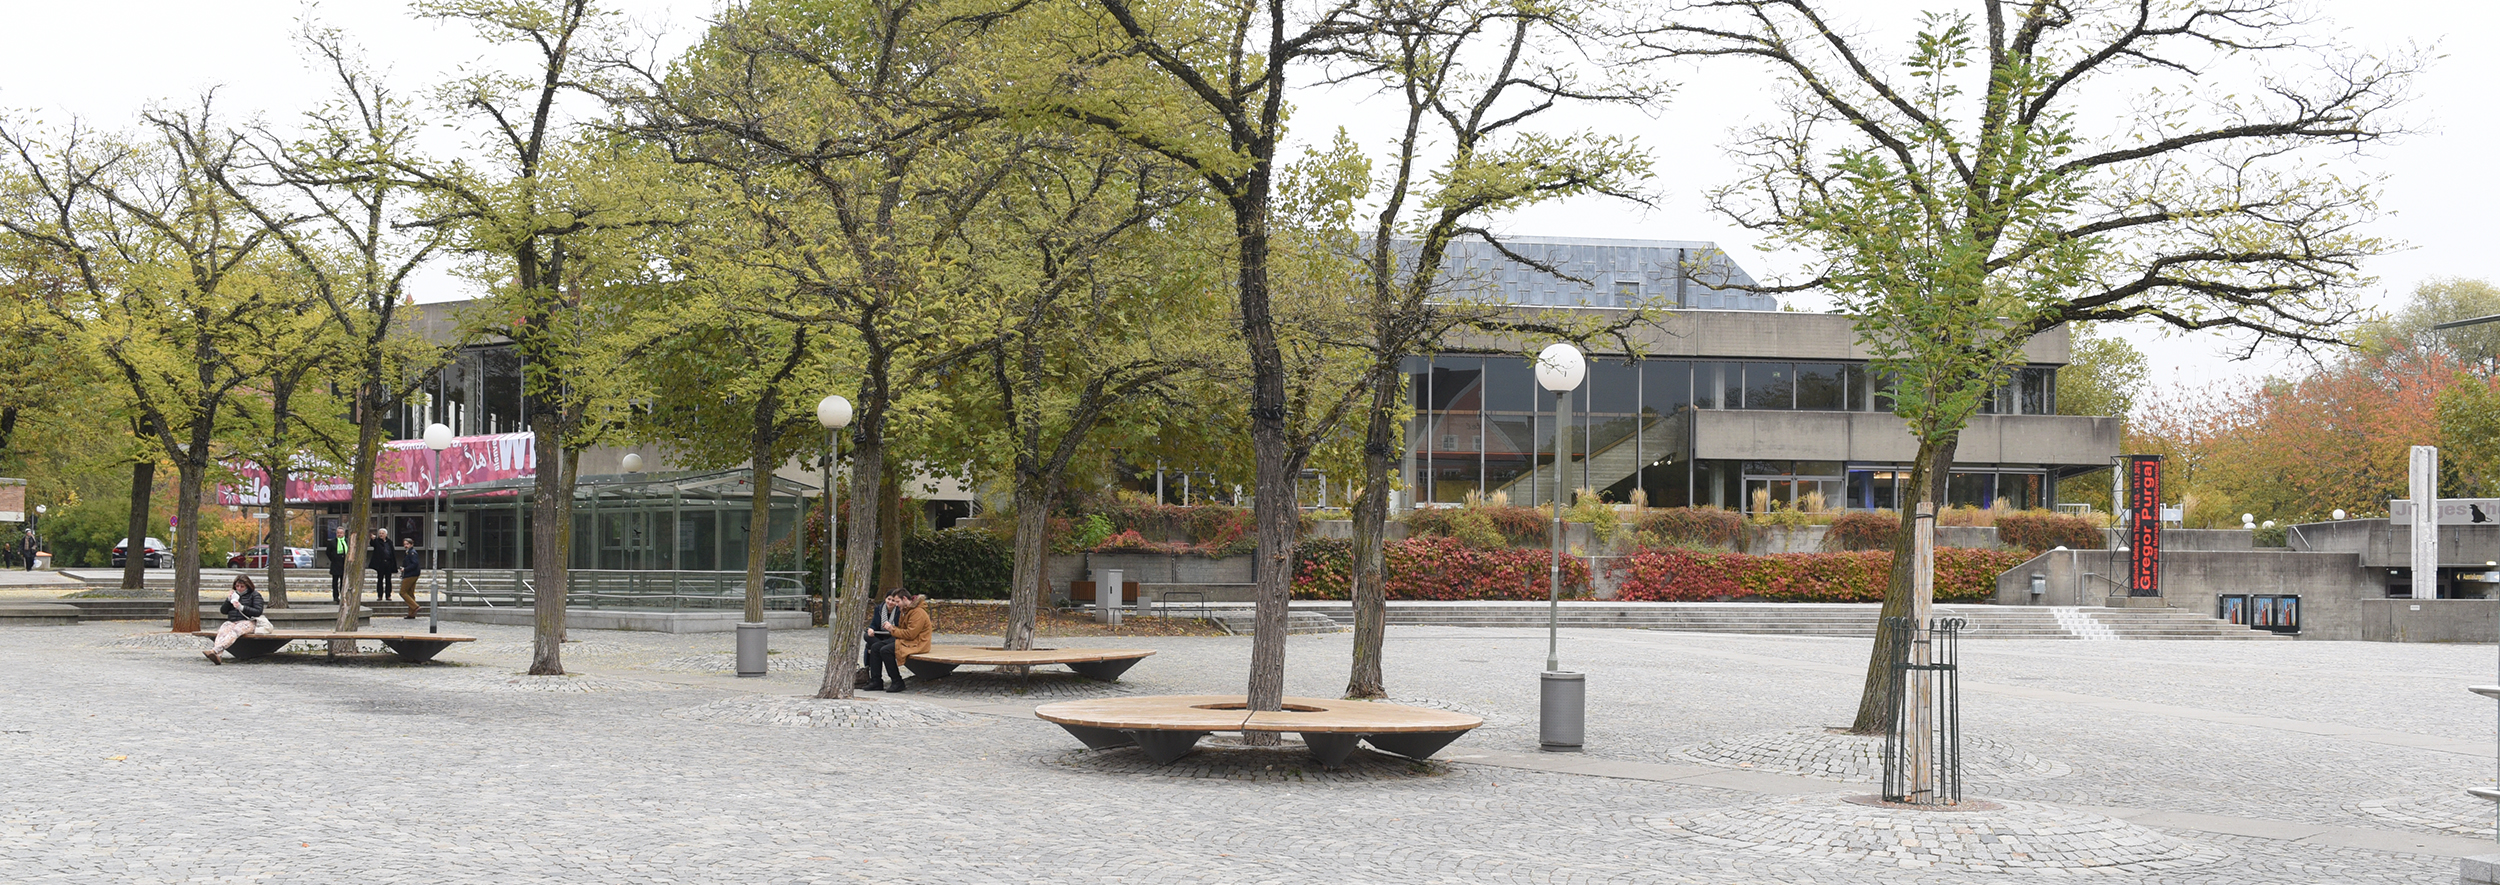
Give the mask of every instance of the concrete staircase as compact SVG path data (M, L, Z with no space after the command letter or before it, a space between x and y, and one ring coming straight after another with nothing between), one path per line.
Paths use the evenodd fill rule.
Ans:
M1290 635L1325 634L1350 631L1352 622L1350 609L1342 621L1325 614L1296 607L1288 612L1286 632ZM1250 635L1255 632L1255 612L1248 607L1223 607L1212 610L1212 620L1229 633L1237 635Z
M1562 604L1557 620L1561 626L1579 628L1624 628L1700 632L1867 637L1874 633L1880 607L1874 604L1754 603L1626 603L1582 601ZM2177 609L2123 609L1974 605L1939 605L1937 615L1964 618L1969 624L1965 637L1975 639L2270 639L2279 637ZM1388 604L1388 624L1519 628L1546 626L1547 612L1543 602L1399 602ZM1295 602L1292 610L1297 627L1318 616L1345 627L1352 625L1351 605L1343 602ZM1249 607L1215 606L1216 618L1236 632L1249 633Z
M1629 434L1598 450L1585 459L1574 458L1569 472L1575 475L1584 470L1590 487L1604 489L1632 476L1659 453L1673 451L1689 436L1690 412L1679 411L1672 417L1654 418L1637 434ZM1537 505L1550 503L1552 476L1548 467L1524 474L1494 491L1507 494L1514 503ZM1528 493L1532 488L1545 493L1533 496Z

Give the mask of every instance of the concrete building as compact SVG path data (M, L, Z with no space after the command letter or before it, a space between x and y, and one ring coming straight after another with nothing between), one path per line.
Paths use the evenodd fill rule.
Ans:
M1528 239L1517 242L1589 284L1562 280L1517 263L1456 254L1447 284L1458 297L1518 305L1523 312L1560 307L1616 321L1641 305L1669 308L1658 323L1631 329L1639 353L1591 353L1588 378L1574 394L1569 484L1624 502L1638 489L1652 506L1760 507L1889 508L1900 506L1916 444L1895 415L1848 316L1782 311L1770 297L1724 289L1753 281L1708 242ZM1551 500L1553 396L1535 386L1526 342L1465 334L1445 342L1442 352L1406 364L1415 416L1405 460L1417 506L1457 504L1471 495L1505 495L1516 504ZM1992 396L1961 437L1949 502L1985 507L2001 500L2017 508L2049 507L2059 477L2108 468L2120 449L2117 418L2056 415L2055 373L2068 362L2068 334L2062 326L2028 342L2024 365Z

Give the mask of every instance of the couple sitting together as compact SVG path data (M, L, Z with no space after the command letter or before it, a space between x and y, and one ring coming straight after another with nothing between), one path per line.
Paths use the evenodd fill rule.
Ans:
M932 620L925 610L926 596L912 594L895 587L872 613L867 632L867 671L864 688L899 693L905 690L905 682L900 667L913 655L929 652L934 631ZM891 674L890 687L884 677Z

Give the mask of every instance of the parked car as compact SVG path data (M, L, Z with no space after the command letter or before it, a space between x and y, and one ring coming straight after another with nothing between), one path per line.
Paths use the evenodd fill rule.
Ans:
M227 567L254 569L265 568L268 563L267 545L256 545L240 553L230 555L227 560ZM314 568L315 551L311 548L300 547L284 547L280 564L286 568Z
M168 545L160 539L150 537L145 539L142 554L142 565L146 568L165 568L170 562L170 550ZM126 551L128 547L128 541L126 537L117 541L111 552L111 563L113 567L123 567L126 563Z

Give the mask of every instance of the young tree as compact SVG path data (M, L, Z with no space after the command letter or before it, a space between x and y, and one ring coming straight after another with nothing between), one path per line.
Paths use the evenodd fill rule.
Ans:
M1551 200L1596 193L1623 196L1649 172L1645 153L1625 141L1585 134L1551 135L1528 129L1546 112L1580 104L1640 104L1655 97L1658 89L1625 83L1592 82L1583 69L1620 69L1604 60L1605 6L1561 6L1505 0L1406 0L1383 30L1361 41L1353 59L1376 72L1382 91L1401 100L1403 115L1375 183L1377 208L1362 232L1361 278L1368 317L1368 363L1347 395L1362 398L1361 490L1352 507L1354 650L1346 695L1358 698L1385 697L1381 668L1386 616L1383 542L1394 468L1403 446L1404 358L1430 351L1457 328L1504 326L1499 305L1452 299L1445 255L1455 241L1481 238L1526 263L1554 273L1544 262L1509 251L1483 221L1492 214ZM1338 153L1351 154L1353 147L1341 141Z
M2094 324L2073 324L2068 363L2057 371L2055 397L2056 414L2076 416L2113 416L2125 421L2131 415L2146 386L2149 367L2146 357L2125 339L2097 330ZM2057 479L2056 501L2094 504L2107 513L2117 512L2110 500L2113 485L2108 469Z
M1805 0L1716 0L1686 4L1649 39L1666 56L1765 63L1790 86L1780 118L1747 134L1736 149L1750 164L1745 178L1716 195L1729 217L1823 256L1829 267L1799 287L1824 286L1853 316L1878 368L1896 377L1895 404L1919 447L1911 481L1922 503L1941 503L1959 431L2032 336L2066 322L2147 318L2180 328L2241 330L2259 339L2331 344L2363 314L2352 296L2360 261L2388 247L2359 229L2375 215L2372 189L2313 163L2320 153L2362 145L2395 131L2390 115L2419 59L2413 54L2363 54L2336 45L2287 3L2266 0L2098 5L1972 0L1977 14L1928 14L1897 64L1831 23L1828 5ZM1889 640L1878 638L1853 731L1875 732L1890 721L1882 691ZM1883 613L1900 617L1914 606L1909 508ZM2131 114L2112 117L2109 102L2133 101Z
M130 389L139 434L152 440L177 470L174 631L196 630L199 624L200 508L204 487L216 465L218 435L233 395L261 372L250 360L249 332L265 322L283 287L255 257L272 233L214 183L241 162L241 136L217 127L205 102L198 112L152 111L145 115L148 134L143 140L114 144L72 129L57 148L42 145L22 126L0 126L0 140L15 158L18 193L0 217L0 229L50 251L74 273L75 289L44 304L52 319L112 368ZM128 565L139 566L152 459L135 474Z
M897 420L906 415L906 399L924 392L939 373L985 347L994 306L964 284L965 232L1018 163L1014 140L979 136L983 120L946 109L979 89L963 60L978 51L976 29L943 4L848 0L831 4L758 3L730 10L670 74L644 66L636 95L618 96L633 114L630 131L665 144L679 162L712 168L731 184L754 232L741 249L710 259L775 281L742 289L769 297L736 307L828 333L826 368L855 392L847 562L870 563L881 535L878 516ZM854 566L832 604L827 667L818 697L850 697L873 570Z

